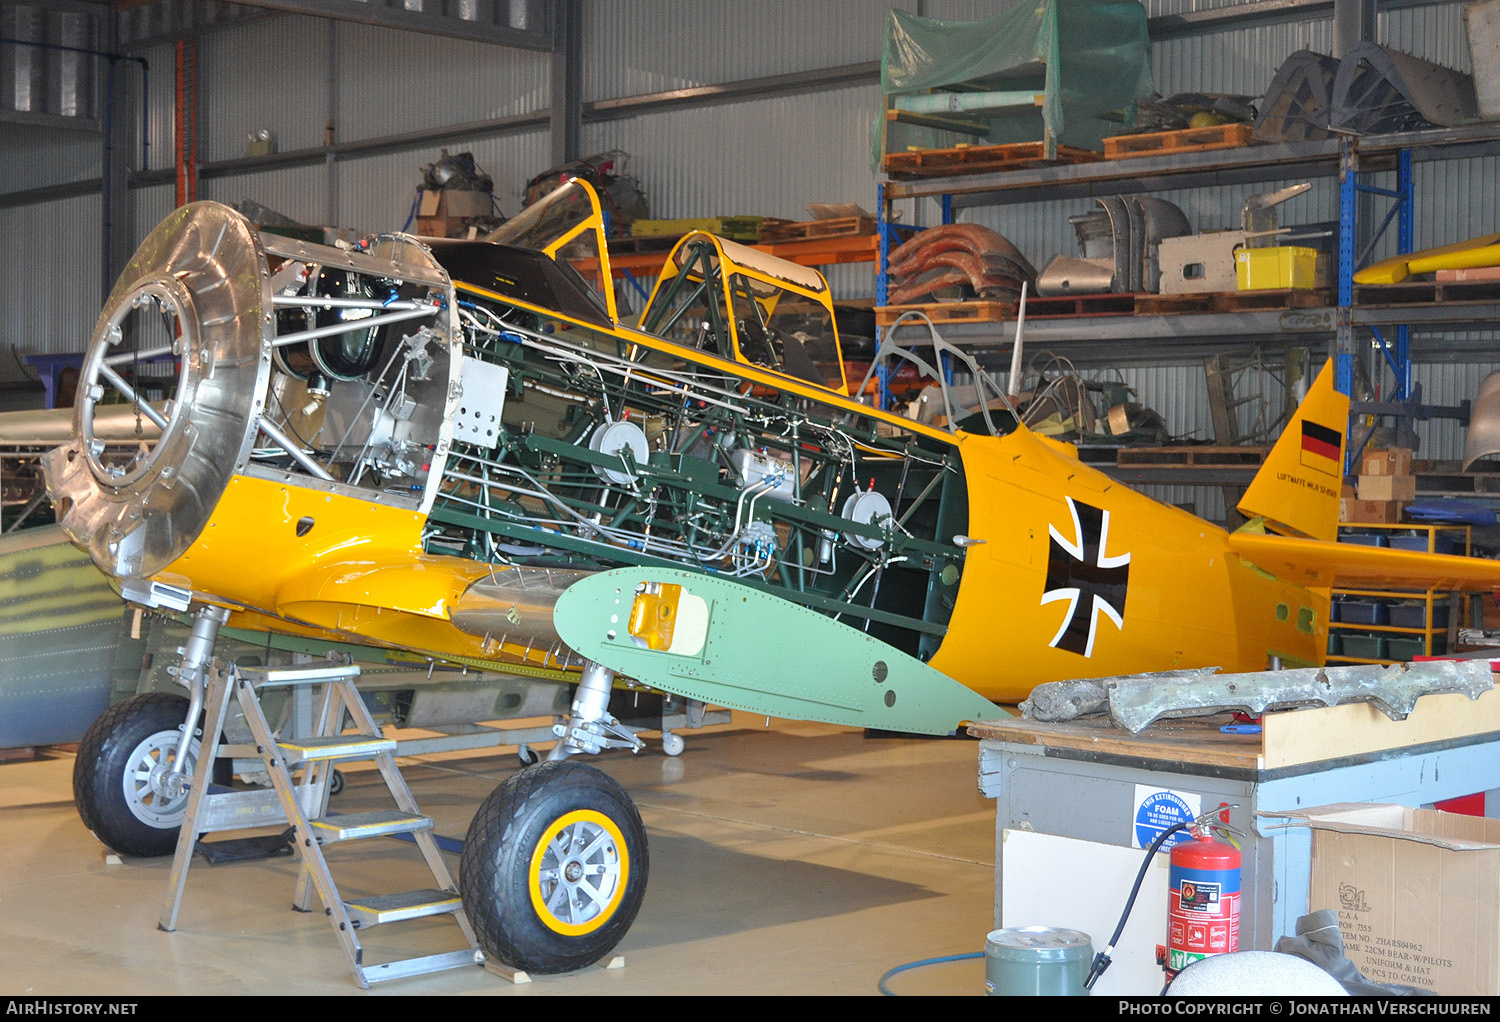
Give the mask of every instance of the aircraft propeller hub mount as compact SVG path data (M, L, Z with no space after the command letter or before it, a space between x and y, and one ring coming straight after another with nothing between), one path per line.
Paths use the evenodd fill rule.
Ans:
M180 556L200 533L233 475L248 460L269 375L272 326L265 312L271 305L267 259L257 231L240 213L214 202L182 206L156 228L130 261L100 315L83 363L75 419L75 441L47 455L49 489L66 532L89 550L97 562L118 577L149 577ZM124 404L134 412L134 435L107 435L95 426L100 408Z

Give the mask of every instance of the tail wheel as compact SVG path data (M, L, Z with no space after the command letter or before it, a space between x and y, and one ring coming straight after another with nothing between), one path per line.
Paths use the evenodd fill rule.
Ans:
M187 698L169 693L154 692L138 695L111 707L91 725L80 744L75 761L73 783L76 804L84 824L108 847L127 856L159 856L173 853L189 795L185 791L174 797L165 797L157 786L160 776L172 767L189 704ZM200 749L199 738L192 739L185 769L191 777Z
M613 949L631 926L643 900L649 869L647 839L638 813L626 792L610 776L581 763L556 760L522 771L497 788L481 805L469 828L460 865L460 894L486 953L513 967L539 973L567 972L595 963Z

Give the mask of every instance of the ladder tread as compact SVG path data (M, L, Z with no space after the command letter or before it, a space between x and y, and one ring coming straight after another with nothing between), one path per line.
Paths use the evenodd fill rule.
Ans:
M456 912L462 907L459 894L437 889L422 889L410 891L353 898L345 901L345 908L350 918L363 927Z
M468 966L478 966L484 964L481 955L475 948L393 961L388 963L360 966L361 977L368 983L394 980Z
M410 813L397 810L382 810L369 812L346 814L309 820L308 824L312 832L324 844L350 840L410 833L430 829L433 824L432 818L416 813Z
M381 753L393 753L398 745L394 740L375 735L361 734L349 734L318 737L306 737L280 741L277 746L288 754L289 762L320 761L371 758Z

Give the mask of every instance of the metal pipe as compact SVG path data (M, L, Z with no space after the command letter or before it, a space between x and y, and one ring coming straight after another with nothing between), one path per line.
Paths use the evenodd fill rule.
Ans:
M375 299L343 298L330 296L284 295L273 295L273 305L280 307L347 308L370 309L376 311L406 311L420 308L432 310L432 306L409 301L401 301L385 303ZM359 321L361 326L366 321Z
M400 322L431 316L439 311L437 306L425 306L414 310L352 321L346 321L328 326L277 336L272 343L275 348L332 335L382 327Z
M283 432L263 416L258 423L259 430L286 452L297 464L316 477L325 481L335 481L333 476L321 467Z
M167 429L167 420L151 404L140 399L133 388L108 365L101 363L99 370L102 375L143 414L162 430Z

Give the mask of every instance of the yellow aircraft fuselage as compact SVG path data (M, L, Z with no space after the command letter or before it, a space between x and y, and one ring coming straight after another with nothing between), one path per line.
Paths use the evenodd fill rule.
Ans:
M1068 447L1023 429L1000 438L966 433L936 434L958 447L969 489L969 547L949 627L930 665L995 702L1016 702L1045 681L1210 666L1239 671L1263 669L1275 657L1288 666L1321 664L1327 640L1329 591L1290 584L1259 570L1231 551L1227 531L1179 509L1162 504L1080 462ZM421 552L422 514L254 475L235 476L199 539L157 580L222 597L243 608L235 624L312 634L319 632L446 657L497 660L498 646L453 626L448 615L462 592L492 569L481 563ZM506 643L506 658L528 659L525 643ZM265 537L275 537L274 554L247 563L247 551L270 552ZM317 524L299 538L296 523L309 517Z
M931 665L991 699L1006 702L1022 699L1036 685L1047 681L1209 666L1241 671L1264 669L1274 656L1290 666L1321 664L1326 650L1329 592L1283 582L1247 563L1230 550L1226 531L1180 509L1166 506L1084 464L1052 442L1022 429L1000 439L963 435L959 439L970 487L970 534L985 541L970 548L949 632Z

